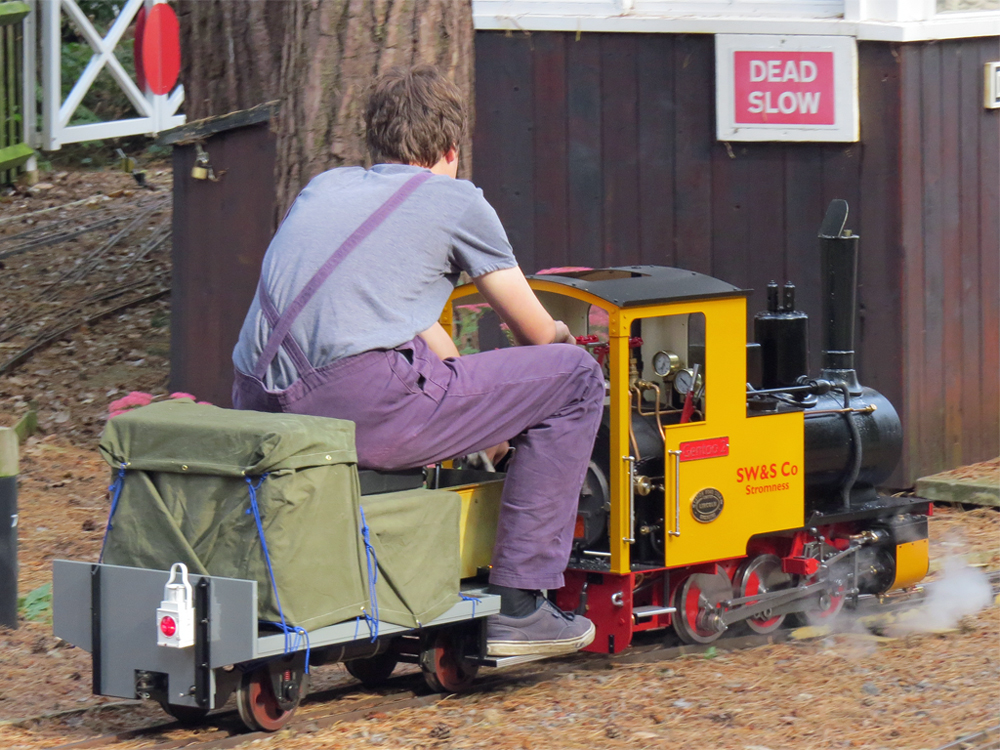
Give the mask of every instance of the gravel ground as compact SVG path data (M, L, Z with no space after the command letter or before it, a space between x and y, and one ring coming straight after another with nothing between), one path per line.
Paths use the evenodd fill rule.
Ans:
M938 632L910 632L893 637L872 634L845 620L839 634L738 652L724 652L651 665L621 664L594 670L582 656L579 669L550 679L517 678L496 689L452 697L437 705L320 730L307 723L251 745L286 750L304 748L619 748L822 750L833 748L933 749L965 734L1000 723L1000 609L995 605ZM20 589L23 595L50 582L53 558L93 560L97 558L107 514L109 470L96 453L96 442L109 402L132 390L166 394L169 302L160 300L74 332L0 380L0 424L13 424L32 399L38 400L41 431L22 448L20 496ZM45 619L0 632L0 748L34 750L165 719L158 707L91 696L89 655L54 638ZM958 559L990 569L1000 568L1000 513L993 509L938 508L931 522L933 578L946 575L945 560ZM67 174L64 183L83 186L47 201L55 204L121 188L121 175L110 173ZM0 222L11 212L44 207L39 194L29 198L14 196L0 207ZM315 690L350 680L339 665L317 670ZM97 238L52 251L53 262L69 252L85 252ZM22 293L26 305L30 291L4 289L0 280L0 296ZM11 232L13 221L0 225L0 237ZM46 267L43 255L31 255L31 262Z

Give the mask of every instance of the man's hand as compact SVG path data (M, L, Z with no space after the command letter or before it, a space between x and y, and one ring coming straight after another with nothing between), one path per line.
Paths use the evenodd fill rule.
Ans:
M555 320L555 334L554 343L559 343L576 344L576 339L570 332L568 327L562 320Z

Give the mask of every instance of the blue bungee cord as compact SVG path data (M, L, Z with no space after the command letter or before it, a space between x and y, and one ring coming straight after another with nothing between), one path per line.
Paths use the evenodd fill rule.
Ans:
M464 601L468 601L472 602L472 611L470 619L475 619L476 606L480 602L479 598L467 595L459 591L460 598Z
M112 528L112 521L118 506L121 494L126 468L126 463L122 462L115 478L108 489L112 496L111 505L98 562L102 563L109 533Z
M376 586L378 572L376 555L370 540L370 531L367 524L363 508L358 505L361 516L361 529L365 550L368 573L369 595L372 613L364 612L364 618L369 628L370 636L370 642L374 643L377 639L379 631L379 615ZM357 625L355 636L357 635Z
M266 541L257 498L257 493L269 474L265 472L255 486L251 477L245 479L249 487L250 507L246 512L253 514L258 532L280 620L276 623L264 621L280 628L284 636L284 650L286 654L297 649L304 637L306 645L306 663L305 672L309 672L309 657L310 647L308 633L302 628L288 625L283 612ZM297 635L294 644L289 641L292 634Z

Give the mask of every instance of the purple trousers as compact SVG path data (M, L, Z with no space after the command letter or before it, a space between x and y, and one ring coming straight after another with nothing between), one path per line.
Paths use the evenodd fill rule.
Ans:
M384 471L417 467L479 451L507 440L517 449L505 479L490 580L494 584L526 589L561 588L571 546L579 495L603 410L604 380L598 364L582 347L560 344L508 348L442 361L419 337L392 350L369 351L305 373L285 391L267 391L259 379L237 371L233 397L236 408L334 417L355 422L359 465Z

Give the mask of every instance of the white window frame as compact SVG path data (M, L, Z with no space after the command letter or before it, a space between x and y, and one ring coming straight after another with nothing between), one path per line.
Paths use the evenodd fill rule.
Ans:
M860 40L906 42L1000 35L1000 10L974 11L937 11L937 0L472 0L474 22L476 30L665 33L797 34L850 36Z

